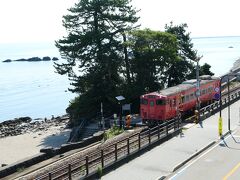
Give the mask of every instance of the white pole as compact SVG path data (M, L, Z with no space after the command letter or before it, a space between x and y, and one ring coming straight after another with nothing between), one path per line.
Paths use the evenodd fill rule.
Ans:
M102 115L101 119L102 118L103 129L105 132L105 124L103 114L103 103L101 101L101 117Z

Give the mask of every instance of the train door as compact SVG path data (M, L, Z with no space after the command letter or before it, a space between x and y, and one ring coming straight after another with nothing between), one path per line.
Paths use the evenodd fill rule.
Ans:
M168 118L167 116L168 119L173 118L176 114L176 97L171 97L169 100L169 105Z
M149 99L149 115L151 119L154 119L155 117L155 108L156 110L155 103L155 99Z

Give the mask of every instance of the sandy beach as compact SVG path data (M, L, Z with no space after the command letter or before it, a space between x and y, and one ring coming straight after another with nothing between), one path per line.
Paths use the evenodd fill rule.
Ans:
M10 136L2 138L0 138L0 168L2 164L8 164L8 165L32 156L38 154L42 148L50 147L60 147L62 143L63 144L66 143L69 137L71 129L66 129L66 122L59 122L61 123L56 123L52 124L46 128L42 128L41 130L33 130L20 135L14 136Z

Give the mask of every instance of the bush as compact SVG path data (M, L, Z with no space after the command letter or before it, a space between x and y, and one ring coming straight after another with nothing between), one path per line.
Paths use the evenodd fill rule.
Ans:
M113 127L106 131L105 136L106 139L109 139L117 135L121 134L124 130L123 129L116 126L113 126Z
M101 178L103 174L102 167L99 166L97 169L97 174L98 178Z

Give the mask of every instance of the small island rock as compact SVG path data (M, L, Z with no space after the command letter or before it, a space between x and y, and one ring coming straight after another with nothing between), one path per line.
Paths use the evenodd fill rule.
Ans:
M48 56L45 56L45 58L44 56L42 60L45 61L50 61L52 59Z
M53 57L52 60L55 61L60 60L56 57Z
M4 60L3 62L11 62L13 60L10 59L6 59L8 60Z

